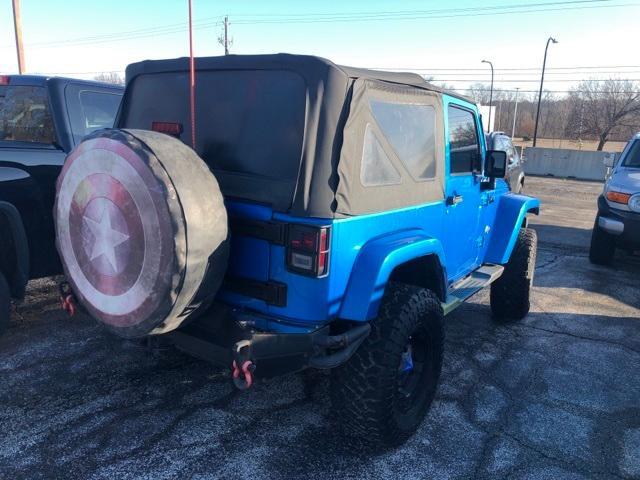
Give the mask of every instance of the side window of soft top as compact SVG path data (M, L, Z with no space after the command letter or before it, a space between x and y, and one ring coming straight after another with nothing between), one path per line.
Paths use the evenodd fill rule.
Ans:
M477 131L475 114L471 111L455 105L449 105L448 110L448 139L450 150L450 174L465 173L470 173L474 171L479 171L481 167L480 156L480 146Z

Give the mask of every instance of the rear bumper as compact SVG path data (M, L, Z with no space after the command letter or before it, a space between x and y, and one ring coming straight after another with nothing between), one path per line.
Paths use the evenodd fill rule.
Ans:
M598 224L599 228L615 236L617 245L626 248L640 248L640 214L633 212L623 211L611 208L602 195L598 200Z
M343 325L339 333L331 332L328 325L306 333L276 333L257 330L254 326L257 319L254 314L234 310L220 304L215 304L206 314L184 327L161 336L162 338L186 353L222 367L230 367L235 362L240 365L249 359L255 367L254 375L259 378L269 378L309 368L329 369L339 366L350 358L370 332L370 324Z

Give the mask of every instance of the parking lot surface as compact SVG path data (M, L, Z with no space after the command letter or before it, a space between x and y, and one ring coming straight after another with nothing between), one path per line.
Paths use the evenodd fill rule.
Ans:
M598 267L588 263L587 250L600 184L555 179L527 178L525 191L543 200L541 216L532 222L540 237L532 312L522 323L501 326L491 321L487 290L447 317L445 362L437 397L420 431L401 448L376 454L355 451L336 432L329 419L328 380L323 374L300 374L260 383L244 394L233 389L227 377L209 366L172 349L150 352L138 344L116 338L85 316L69 318L59 311L53 281L32 282L26 303L18 306L13 325L0 341L0 478L303 478L307 479L390 478L510 478L523 479L640 478L640 258L620 253L612 267Z

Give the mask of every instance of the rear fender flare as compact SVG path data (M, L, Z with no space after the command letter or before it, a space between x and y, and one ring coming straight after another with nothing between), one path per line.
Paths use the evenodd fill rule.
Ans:
M443 268L446 264L444 260L444 252L440 241L427 235L423 230L406 230L374 239L363 246L355 261L345 293L339 315L343 319L359 321L367 321L376 317L389 277L395 268L412 260L429 255L436 255Z
M525 225L525 221L527 213L533 213L537 215L539 213L540 201L536 198L511 193L507 193L500 197L497 209L494 225L491 231L488 248L485 257L485 262L504 265L508 262L516 242L518 235L521 226Z
M12 241L15 257L15 264L9 267L5 266L3 267L9 271L2 271L7 278L11 291L13 297L21 298L24 294L25 288L29 278L29 254L27 238L22 220L18 211L14 205L4 201L0 201L0 215L7 223L9 227L9 234ZM4 239L0 234L0 248L7 248L3 241Z

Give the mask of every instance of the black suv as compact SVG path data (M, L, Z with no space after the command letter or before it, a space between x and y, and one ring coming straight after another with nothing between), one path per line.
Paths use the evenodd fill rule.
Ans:
M0 76L0 332L8 325L10 299L23 297L27 280L60 273L61 267L55 247L52 212L55 192L55 182L67 154L88 134L98 129L112 126L124 91L122 87L83 80L24 75Z

